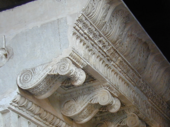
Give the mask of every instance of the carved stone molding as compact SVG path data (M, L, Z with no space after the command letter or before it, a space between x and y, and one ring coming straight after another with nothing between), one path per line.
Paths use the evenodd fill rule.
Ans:
M30 116L28 117L34 118L33 120L32 118L33 122L37 121L41 122L47 126L58 127L72 127L66 123L51 113L45 110L31 101L19 94L17 94L15 98L13 100L11 104L10 109L11 109L16 112L20 112L21 115L25 116L24 112L25 113Z
M88 26L87 22L82 23L81 28L83 32L86 27L86 33L91 37L96 39L96 41L101 38L97 38L98 35L102 34L104 38L106 38L111 42L108 45L104 40L103 44L104 44L103 48L107 46L108 47L114 46L119 53L121 53L135 69L149 84L159 95L163 96L164 100L167 101L169 100L170 91L169 90L169 86L170 80L161 75L165 74L168 78L170 75L170 65L166 59L162 55L148 36L142 28L137 22L132 15L121 1L117 0L90 0L86 8L84 8L83 13L88 19L101 33L97 32L93 32L94 28ZM163 71L163 74L158 72ZM110 48L105 50L112 50ZM165 71L164 68L168 68ZM166 90L166 95L165 93Z
M17 81L18 86L22 89L27 90L31 93L37 98L41 99L49 97L52 93L58 89L62 83L62 82L68 78L72 79L71 80L72 85L73 85L77 86L82 85L86 78L86 74L85 73L82 69L75 66L69 58L64 58L59 61L55 62L56 61L51 61L53 62L45 64L37 67L25 70L18 76Z
M114 113L118 111L120 109L121 105L121 104L118 98L114 97L110 94L110 92L103 88L99 88L101 89L97 89L90 93L91 94L80 95L74 98L68 98L63 102L62 107L62 111L61 109L62 114L71 118L76 122L81 124L86 122L93 118L98 111L104 106L104 109L112 113Z
M61 109L62 114L72 119L77 123L83 124L97 116L96 119L103 113L109 112L115 115L111 121L102 121L94 126L101 127L139 127L154 126L169 127L170 111L166 101L170 100L169 97L170 93L169 86L170 81L169 76L170 74L169 65L155 46L145 32L135 20L132 15L123 4L122 1L116 0L89 0L87 7L85 7L80 15L77 19L74 26L70 45L72 52L67 54L66 58L59 60L55 60L47 64L23 71L19 76L17 80L18 86L23 89L27 90L35 96L40 99L49 97L54 91L64 93L60 95L60 100L62 104ZM87 73L91 69L97 76L91 75L95 77L95 81L104 82L106 85L88 88L88 87L81 85L85 82L86 74L82 69L83 68ZM130 113L120 107L121 105L120 100L123 106L134 106L137 113L131 112ZM58 89L61 85L63 85L62 89ZM75 86L80 86L78 90ZM56 91L57 89L61 91Z
M148 38L144 32L136 22L128 11L123 5L118 2L114 1L96 0L92 0L84 10L82 14L78 17L74 27L72 41L74 48L87 62L107 79L112 83L113 87L117 89L120 93L127 97L132 103L134 105L139 108L143 118L150 120L150 124L160 121L162 121L158 123L163 125L161 126L167 126L167 122L162 122L170 120L170 111L167 104L164 100L168 100L161 96L160 96L159 92L155 92L155 89L151 87L150 83L154 85L154 83L149 82L144 76L148 71L150 72L148 78L156 76L160 78L155 80L159 83L160 88L163 81L163 85L166 86L169 84L168 75L168 69L166 75L164 70L159 73L155 73L149 69L156 70L149 67L154 63L155 58L151 59L154 53L150 51L150 46L154 46L148 42ZM163 73L167 76L164 80L161 78ZM165 67L154 65L161 70ZM140 92L141 93L136 92L136 87ZM165 89L159 88L163 91ZM113 29L112 27L118 27ZM103 28L108 27L105 29ZM104 21L104 23L101 22Z

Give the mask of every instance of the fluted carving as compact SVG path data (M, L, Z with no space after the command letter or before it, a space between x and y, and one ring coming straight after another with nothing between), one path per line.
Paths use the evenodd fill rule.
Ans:
M169 92L169 87L167 87L170 81L168 77L169 75L169 71L167 63L157 50L145 33L133 17L124 6L121 2L115 0L111 1L101 0L90 0L89 3L82 13L78 18L75 24L73 32L73 44L75 49L88 61L90 65L98 71L103 74L103 76L113 83L113 86L120 90L132 103L138 107L141 112L145 114L144 116L153 120L149 122L165 121L169 118L170 112L168 108L166 101L170 99L168 98ZM155 112L153 108L158 108L161 112L161 114ZM137 87L142 93L142 95L135 91ZM156 66L154 61L155 61L157 58L159 62ZM156 54L160 54L154 58L152 60L152 56ZM142 96L146 96L147 100L148 101L144 100ZM146 111L144 107L149 107ZM160 74L158 70L162 71ZM168 124L165 122L158 122L163 123ZM162 116L165 119L161 119ZM157 88L158 90L155 92Z
M17 79L17 83L19 87L25 90L27 90L31 93L36 97L40 99L46 98L50 96L54 91L58 89L62 83L62 82L68 78L72 79L71 80L72 85L78 86L82 84L83 84L86 78L86 74L85 73L82 69L78 68L73 64L71 60L67 58L63 58L58 62L52 62L47 64L41 65L37 67L25 70L19 75Z
M75 47L80 53L84 57L91 63L91 65L98 69L98 70L113 82L117 81L119 76L116 76L114 80L113 79L114 75L119 75L116 73L114 73L115 68L132 84L136 87L137 86L144 94L144 95L148 97L150 101L151 101L160 107L167 115L168 117L169 113L169 112L167 108L167 104L163 101L162 97L157 95L147 83L142 79L140 75L136 73L136 72L132 66L127 63L127 62L117 51L110 43L101 33L100 35L100 31L94 27L94 26L84 14L83 14L77 19L77 23L75 27L74 26L75 31L73 33L73 40L75 43L76 47ZM148 49L146 45L146 50L143 46L140 50L145 54L147 54L144 52L148 52ZM142 55L139 59L144 62L142 59L147 59L147 55ZM90 27L91 31L92 29L91 34L88 34L88 30ZM90 57L93 57L94 61L91 61ZM83 52L78 50L81 48L82 50L83 48ZM86 24L86 28L82 26ZM120 88L120 85L115 86ZM146 44L143 42L141 42L141 44ZM129 52L131 51L129 48L127 51L129 50ZM142 46L137 46L140 48ZM86 55L84 55L85 53L86 51ZM123 81L124 79L120 80ZM140 63L136 64L139 65L139 64ZM124 93L127 94L127 92Z
M101 88L102 89L98 89L91 93L86 95L81 95L77 97L73 98L66 99L64 103L63 102L62 110L61 110L64 115L69 117L73 119L74 119L75 122L80 123L84 123L88 121L104 106L105 110L110 111L108 112L114 113L118 111L120 109L121 105L121 104L118 98L114 97L110 94L110 92L105 89Z
M148 44L149 43L139 36L139 34L143 33L142 29L138 27L134 21L133 21L132 17L126 8L124 8L122 3L118 1L114 1L112 2L109 0L92 0L84 10L84 15L88 17L88 18L100 31L117 49L120 53L126 57L129 61L136 69L139 73L141 73L145 70L149 55L150 55L150 50ZM92 30L94 29L92 27L88 27L87 22L82 25L87 27L81 27L87 29L87 33L89 34L93 34Z

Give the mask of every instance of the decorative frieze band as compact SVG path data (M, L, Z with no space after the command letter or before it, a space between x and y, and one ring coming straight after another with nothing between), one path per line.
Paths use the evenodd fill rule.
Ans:
M169 119L170 113L168 109L166 104L161 97L154 93L152 89L144 82L139 74L135 70L114 47L106 38L84 14L82 13L78 19L74 28L73 35L73 43L75 50L79 52L82 57L88 61L91 66L92 66L100 72L105 78L109 79L116 89L128 97L129 100L140 109L142 113L146 115L148 119L149 119L156 116L152 114L151 115L150 110L154 110L156 109L162 112L162 114L165 118ZM143 96L142 98L140 94L134 92L133 88L133 87L137 87L143 92ZM160 117L156 119L162 119L160 115L158 114L157 113L156 117ZM143 98L148 97L148 101L147 101ZM131 84L134 85L131 89ZM148 102L150 101L151 103Z
M17 94L15 98L13 100L11 104L12 107L11 107L14 111L16 110L12 108L14 107L30 115L31 119L33 117L35 121L37 120L43 123L47 126L56 127L72 127L66 123L51 113L45 110L41 107L37 105L31 101L19 94Z
M128 10L121 0L90 0L87 6L87 7L84 8L83 13L91 22L109 41L112 46L113 44L117 51L119 51L128 61L135 69L141 76L144 80L146 80L153 90L155 90L158 94L162 96L165 101L169 101L170 89L169 85L170 83L170 66L169 62L165 59L156 47L155 45L142 28L139 23L135 20L133 16ZM93 29L93 28L87 26L88 31L94 30ZM87 25L84 22L83 26ZM90 36L94 36L94 34Z

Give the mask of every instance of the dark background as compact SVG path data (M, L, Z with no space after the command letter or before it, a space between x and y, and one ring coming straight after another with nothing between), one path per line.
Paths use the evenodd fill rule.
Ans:
M124 0L124 1L131 11L135 16L153 40L164 55L168 60L170 63L170 0ZM12 8L21 5L34 0L0 0L0 11L1 11Z
M168 60L170 63L170 0L124 0L124 1L131 11L135 16L155 43L164 55Z

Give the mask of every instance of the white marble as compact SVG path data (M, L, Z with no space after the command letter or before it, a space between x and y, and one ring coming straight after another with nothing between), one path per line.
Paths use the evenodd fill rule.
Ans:
M168 127L170 111L166 102L169 100L169 80L170 71L164 68L170 67L169 63L167 62L149 37L123 3L122 1L118 0L111 1L107 0L38 0L26 4L0 13L0 50L3 51L0 55L4 58L10 58L0 65L0 126L17 126L32 127L36 126L83 127L105 127L117 126L164 127ZM4 52L3 38L4 34L6 39L6 46L8 48ZM8 49L11 49L12 53L11 57L6 57ZM11 122L7 122L7 118L11 118Z

